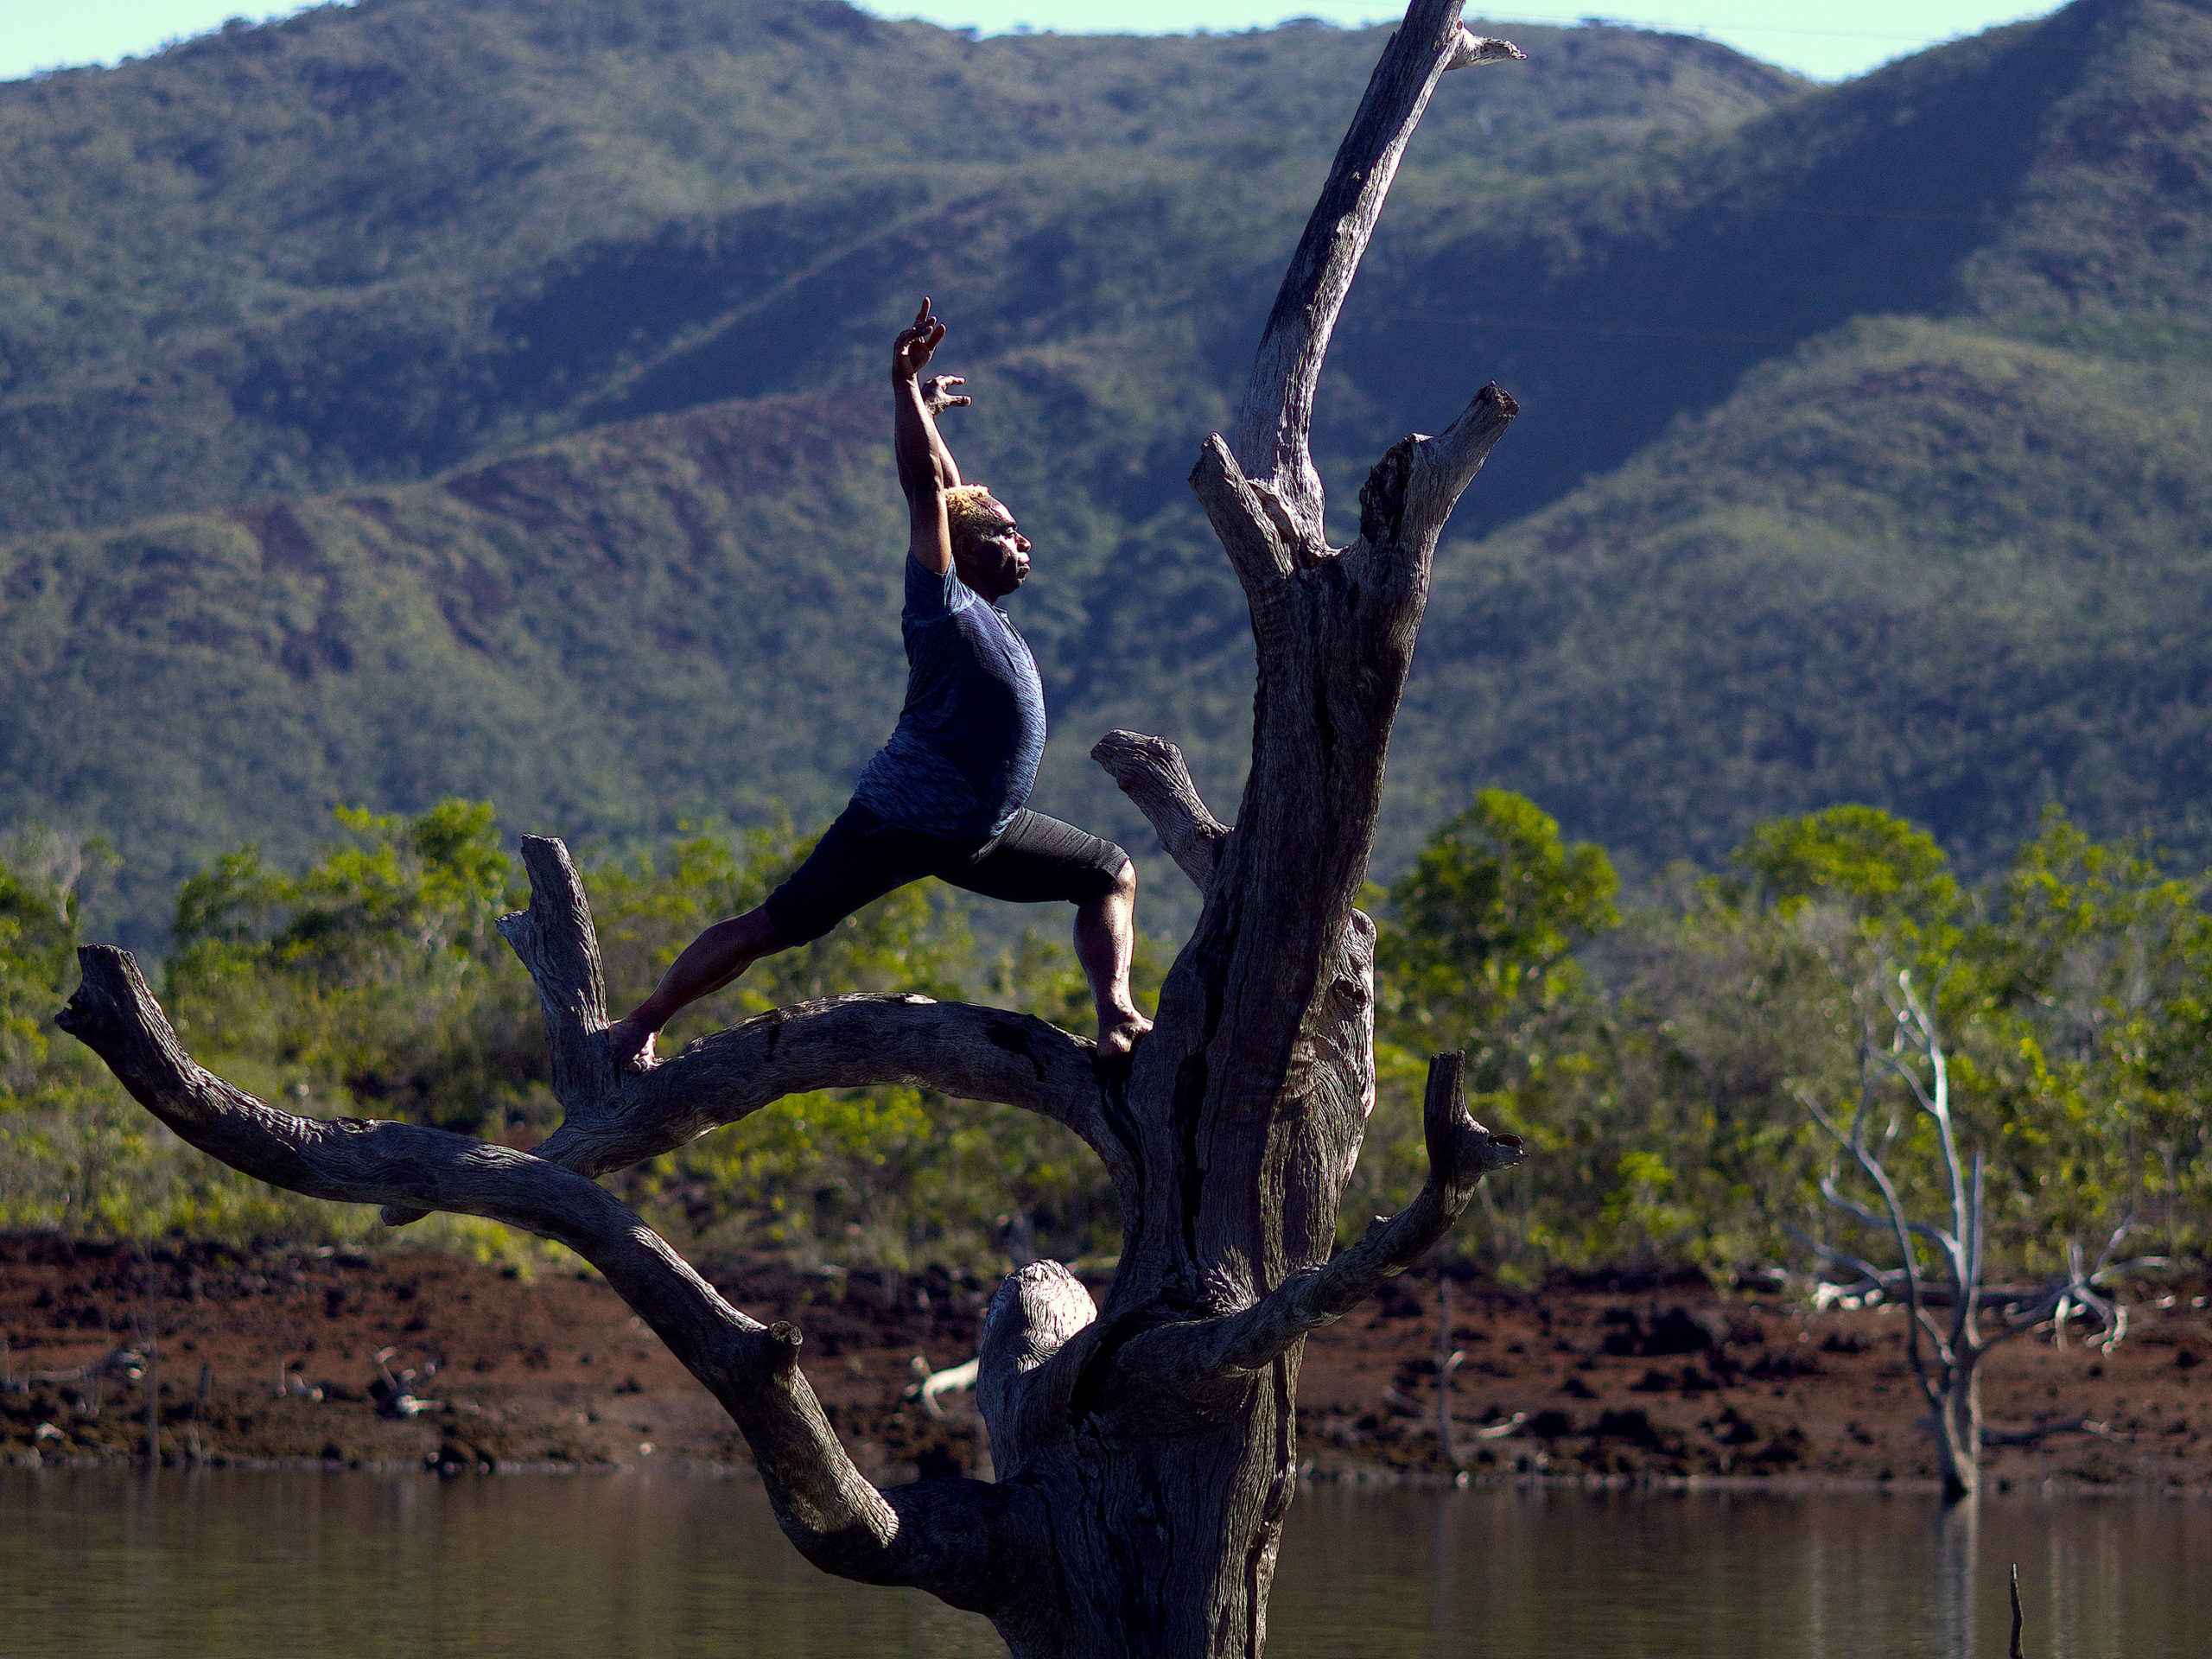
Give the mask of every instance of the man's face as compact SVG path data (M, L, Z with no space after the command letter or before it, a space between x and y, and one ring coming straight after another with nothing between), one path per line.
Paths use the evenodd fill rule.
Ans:
M988 600L995 601L1012 593L1025 580L1029 571L1031 543L1020 532L1014 517L1001 506L994 505L990 529L965 537L955 552L956 569L963 582Z

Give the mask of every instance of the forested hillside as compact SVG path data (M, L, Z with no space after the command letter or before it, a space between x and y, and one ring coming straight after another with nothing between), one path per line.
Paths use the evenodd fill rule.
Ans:
M945 360L978 397L952 429L964 462L1015 505L1040 554L1017 613L1046 669L1056 716L1041 804L1142 837L1083 753L1115 723L1175 736L1226 813L1248 734L1249 653L1238 594L1180 480L1225 401L1380 37L1318 26L1172 40L969 37L823 4L368 0L198 41L145 62L0 86L0 818L105 832L124 855L110 919L149 938L181 874L249 837L296 862L341 800L414 810L449 792L498 798L508 824L621 841L701 819L826 815L897 707L896 511L880 385L884 342L924 289L956 327ZM2068 10L1820 90L1704 42L1605 28L1510 29L1530 62L1447 79L1414 146L1333 353L1315 442L1342 504L1385 442L1441 423L1494 375L1525 407L1446 547L1395 765L1384 874L1478 785L1520 788L1641 865L1725 851L1758 818L1857 798L1907 812L1981 868L2056 798L2100 834L2148 826L2203 851L2210 493L2202 481L2212 248L2212 10L2184 0L2080 0Z
M0 463L0 535L231 503L245 494L416 476L521 441L711 400L879 376L884 302L925 278L944 289L969 359L1152 323L1200 299L1209 343L1233 357L1255 325L1230 291L1263 279L1339 137L1381 37L1313 25L1242 36L972 39L920 23L879 22L833 0L369 0L261 28L236 27L117 71L76 71L0 87L0 378L9 420ZM1472 86L1435 111L1413 172L1525 181L1752 114L1792 88L1790 78L1712 46L1615 30L1537 31L1539 67L1509 92ZM1189 362L1154 365L1149 380L1187 382Z
M125 855L116 912L144 938L187 869L248 837L296 861L340 799L410 808L452 791L498 798L512 823L621 837L702 819L825 815L897 709L897 498L885 450L884 342L925 288L959 328L950 354L979 401L957 430L963 455L1019 505L1046 561L1021 614L1054 683L1056 798L1071 815L1102 807L1082 754L1109 700L1179 731L1233 788L1249 670L1240 599L1181 486L1196 439L1219 419L1278 270L1380 41L1318 26L1184 40L970 38L826 5L380 2L208 37L148 62L0 88L6 398L0 413L0 531L13 531L0 623L0 686L35 714L0 735L0 814L105 830ZM1434 202L1516 188L1746 118L1796 91L1790 78L1707 44L1613 29L1539 30L1509 101L1466 76L1427 124L1399 194Z
M1546 272L1528 312L1619 330L1570 352L1538 329L1501 347L1508 379L1539 411L1513 435L1520 486L1485 497L1495 517L1549 504L1440 565L1421 681L1405 731L1439 810L1493 779L1539 796L1583 830L1652 855L1716 858L1753 818L1841 799L1871 799L1924 822L1980 869L2055 800L2113 832L2148 826L2199 856L2212 842L2212 652L2206 649L2212 499L2203 466L2212 404L2212 7L2156 0L2075 6L1797 100L1681 160L1616 170L1601 213L1554 202L1513 254ZM1438 295L1497 246L1470 236L1440 242L1424 278ZM1562 455L1599 475L1553 499ZM1378 325L1373 356L1404 361L1408 336Z

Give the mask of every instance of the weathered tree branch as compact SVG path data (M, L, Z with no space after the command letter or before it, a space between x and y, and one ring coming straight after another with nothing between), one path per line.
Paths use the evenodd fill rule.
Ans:
M906 994L849 995L772 1011L698 1040L669 1060L627 1080L618 1099L580 1121L573 1116L537 1149L540 1154L592 1175L621 1168L667 1151L795 1092L900 1083L961 1098L1024 1107L1068 1126L1109 1161L1126 1160L1100 1111L1095 1045L1033 1017Z
M499 918L497 928L530 974L538 993L550 1058L553 1093L568 1116L589 1116L621 1093L622 1073L613 1065L601 1035L608 1025L601 960L584 885L562 841L526 835L519 851L531 886L528 907Z
M532 886L530 907L501 918L499 927L537 984L552 1061L553 1088L565 1122L535 1150L536 1155L594 1177L646 1161L797 1092L898 1083L966 1099L1024 1107L1065 1124L1099 1154L1117 1182L1127 1179L1131 1160L1103 1114L1095 1044L1028 1015L900 994L853 995L777 1009L706 1037L641 1073L622 1071L609 1063L602 1034L608 1022L595 932L582 880L558 839L524 836L521 854ZM419 1219L423 1211L391 1208L383 1218L395 1226Z
M1891 1225L1891 1218L1878 1214L1853 1199L1837 1185L1831 1173L1823 1177L1820 1186L1823 1197L1832 1206L1866 1225L1885 1229ZM1906 1218L1907 1230L1927 1241L1942 1251L1953 1247L1949 1236L1933 1224ZM1813 1100L1801 1092L1800 1097L1822 1127L1834 1129L1833 1125Z
M1872 1040L1863 1033L1860 1044L1861 1095L1859 1109L1848 1136L1810 1095L1801 1091L1800 1097L1817 1122L1843 1146L1885 1200L1887 1221L1900 1252L1909 1320L1906 1331L1908 1363L1929 1407L1942 1419L1955 1374L1953 1348L1928 1310L1913 1241L1915 1231L1897 1192L1878 1155L1866 1144L1865 1135L1872 1098ZM1961 1303L1971 1312L1971 1293L1956 1276L1959 1253L1938 1233L1934 1235L1940 1257L1952 1270ZM1923 1357L1919 1344L1924 1335L1936 1351L1936 1366L1932 1369Z
M1210 887L1223 842L1232 830L1215 817L1198 794L1179 747L1166 740L1124 730L1108 733L1092 749L1091 755L1148 820L1168 855L1203 893Z
M1431 543L1518 411L1517 402L1495 384L1484 385L1442 435L1432 438L1415 434L1393 448L1374 468L1361 490L1361 542L1376 550L1391 550L1401 557Z
M1188 480L1238 576L1251 607L1255 637L1264 649L1277 635L1286 601L1278 590L1307 561L1321 556L1326 550L1323 537L1304 535L1302 527L1285 515L1274 494L1249 480L1226 443L1217 433L1207 438Z
M57 1022L101 1057L137 1100L188 1142L247 1175L312 1198L480 1215L562 1243L591 1262L729 1413L751 1446L783 1528L800 1550L823 1569L868 1582L920 1586L958 1605L986 1611L995 1597L993 1572L1019 1534L1017 1495L974 1482L937 1482L884 1494L854 1467L797 1364L800 1335L788 1324L766 1327L729 1305L626 1206L586 1177L532 1155L429 1128L358 1119L315 1120L273 1109L194 1064L127 951L90 945L79 951L83 980Z
M1043 1370L1075 1337L1095 1321L1097 1309L1088 1291L1066 1268L1056 1262L1039 1261L1016 1269L1003 1281L987 1309L978 1360L977 1405L990 1433L995 1471L1001 1480L1018 1471L1039 1446L1064 1439L1067 1426L1066 1382L1058 1389L1050 1386L1058 1375Z
M1475 1121L1465 1107L1462 1089L1465 1054L1453 1052L1432 1058L1424 1098L1424 1131L1430 1172L1419 1195L1395 1217L1376 1219L1360 1242L1341 1252L1323 1266L1294 1274L1253 1306L1188 1332L1192 1338L1202 1338L1203 1369L1217 1375L1262 1370L1309 1332L1335 1322L1372 1294L1383 1280L1406 1271L1455 1225L1484 1174L1512 1166L1524 1157L1523 1143L1516 1135L1494 1134Z
M1525 54L1508 41L1478 35L1462 25L1457 29L1454 48L1445 67L1449 72L1488 63L1525 60Z
M1460 0L1415 0L1379 60L1283 280L1264 331L1227 453L1273 505L1262 519L1280 516L1292 539L1317 550L1322 545L1323 493L1307 451L1314 395L1333 327L1382 207L1403 151L1440 77L1452 69L1522 57L1512 45L1477 36L1459 24Z
M2081 1300L2083 1288L2093 1290L2106 1278L2116 1278L2129 1272L2171 1266L2171 1258L2155 1255L2129 1259L2074 1278L2031 1286L2010 1285L1980 1286L1974 1291L1976 1307L2001 1313L2005 1325L2029 1331L2054 1317L2062 1300ZM1853 1282L1840 1284L1829 1280L1817 1288L1846 1295L1873 1293L1885 1299L1904 1290L1908 1278L1902 1268L1884 1269L1850 1251L1821 1242L1793 1224L1785 1223L1783 1230L1809 1252L1859 1276ZM1958 1300L1949 1285L1923 1283L1921 1287L1922 1302L1928 1308L1949 1307Z

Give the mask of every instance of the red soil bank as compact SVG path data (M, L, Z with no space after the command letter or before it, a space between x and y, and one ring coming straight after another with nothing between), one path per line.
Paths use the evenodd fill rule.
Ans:
M137 1250L0 1237L0 1334L8 1344L0 1393L0 1459L67 1462L144 1455L148 1376L70 1376L121 1349L152 1355L157 1441L163 1459L483 1469L747 1461L741 1442L704 1392L595 1277L543 1272L529 1281L440 1255ZM1701 1282L1559 1286L1525 1294L1470 1279L1453 1284L1454 1412L1461 1460L1474 1475L1923 1483L1933 1478L1919 1394L1904 1366L1901 1312L1810 1312L1774 1295L1717 1294ZM2085 1418L2102 1427L1992 1452L1992 1483L2212 1488L2212 1321L2201 1283L2138 1287L2127 1340L2111 1353L2041 1333L2000 1350L1987 1364L1984 1399L1993 1431ZM868 1275L803 1276L779 1261L707 1259L702 1271L755 1317L795 1321L812 1382L862 1465L887 1480L983 1465L984 1438L967 1396L951 1395L941 1421L909 1397L916 1363L948 1368L972 1356L986 1285L937 1273L887 1284ZM1318 1478L1435 1472L1436 1278L1423 1274L1393 1281L1376 1300L1307 1343L1300 1384L1301 1452ZM416 1398L411 1416L394 1408L386 1372Z

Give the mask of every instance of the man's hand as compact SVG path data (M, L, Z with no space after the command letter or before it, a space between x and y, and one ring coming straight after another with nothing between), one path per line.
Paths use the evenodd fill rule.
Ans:
M899 334L894 345L893 378L896 385L911 384L928 364L936 347L946 333L945 326L931 315L931 302L925 296L913 324Z
M912 325L899 334L893 351L894 451L899 480L909 503L911 555L923 569L941 575L951 568L952 558L944 492L960 484L958 469L936 429L935 410L969 401L949 390L960 383L958 377L933 377L925 383L918 379L946 333L945 326L933 316L929 299L925 297Z

